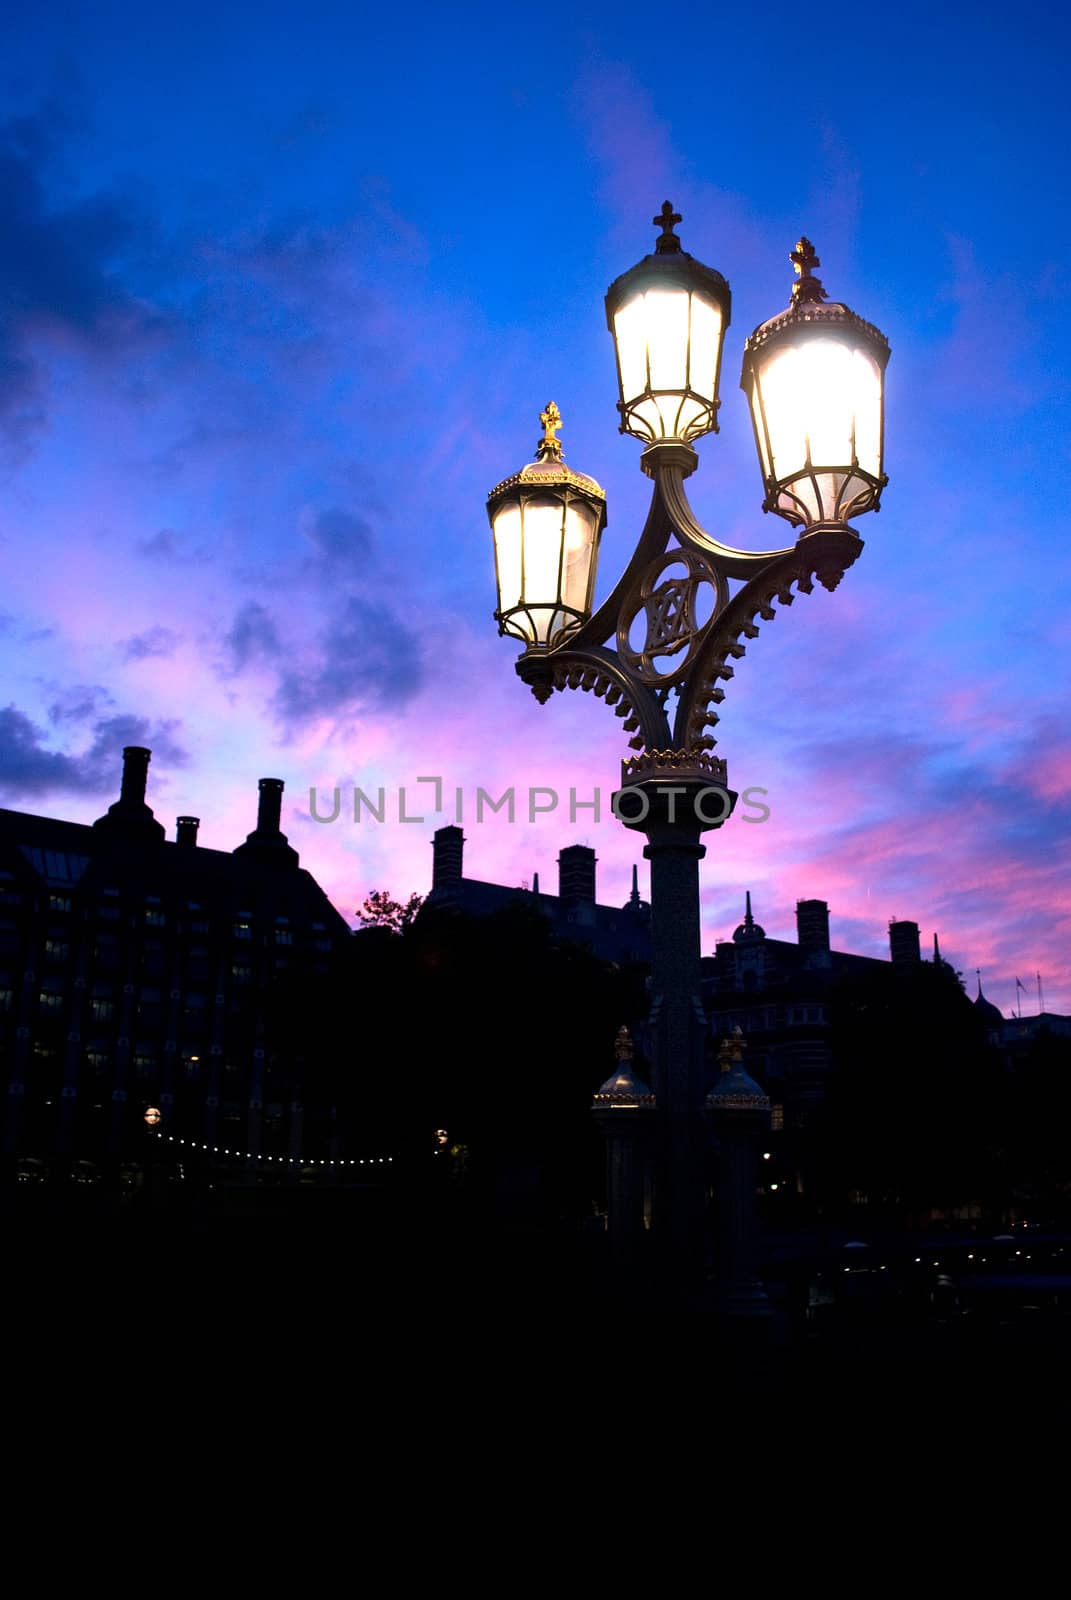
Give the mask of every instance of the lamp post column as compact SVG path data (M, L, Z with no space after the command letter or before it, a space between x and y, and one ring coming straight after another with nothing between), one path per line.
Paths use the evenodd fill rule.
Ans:
M736 797L711 775L696 776L701 759L654 771L642 760L625 764L623 787L614 798L615 812L626 826L646 834L644 854L651 864L652 1006L650 1022L658 1128L655 1229L663 1264L683 1288L696 1285L704 1264L705 1175L707 1151L704 1068L705 1018L701 1000L699 863L706 853L700 834L721 825L731 813ZM628 771L646 767L650 775L630 783Z

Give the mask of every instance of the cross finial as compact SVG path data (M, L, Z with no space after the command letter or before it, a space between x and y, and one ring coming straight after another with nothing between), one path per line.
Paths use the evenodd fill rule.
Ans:
M540 421L544 428L544 438L537 443L536 459L561 461L562 444L555 436L562 426L561 416L558 406L551 400L540 415Z
M679 238L673 233L673 227L681 222L681 215L674 211L671 204L668 200L663 203L660 214L653 218L653 224L663 230L656 242L656 251L660 253L670 253L679 252L681 247Z
M794 304L819 302L827 297L827 292L818 278L814 276L813 269L821 264L811 240L801 236L789 258L793 263L798 276L792 287L792 300Z

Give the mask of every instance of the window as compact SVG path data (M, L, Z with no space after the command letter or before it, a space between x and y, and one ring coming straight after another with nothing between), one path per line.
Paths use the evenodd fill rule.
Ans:
M252 982L253 974L252 968L247 965L233 964L231 970L232 981L236 985L247 985Z
M45 960L52 962L61 962L67 960L69 955L69 946L66 941L52 937L47 937L45 943Z
M103 904L97 907L97 915L100 920L105 921L117 921L120 916L120 910L118 906L110 904Z
M62 1012L64 1005L64 999L62 994L46 990L40 993L39 1002L41 1013L47 1016L57 1016Z
M293 944L293 935L292 931L286 928L277 927L274 933L274 937L276 945L283 946L288 946Z
M166 916L162 908L156 907L147 907L144 918L146 926L162 927L166 925Z
M240 918L235 921L233 929L233 936L235 940L252 940L252 931L251 920L244 918Z
M8 1012L13 1009L14 995L13 989L9 987L0 987L0 1012Z
M783 1104L775 1103L771 1106L771 1131L782 1131L784 1126L784 1108Z
M50 893L49 898L49 911L53 913L69 913L71 909L71 902L70 897L54 893Z

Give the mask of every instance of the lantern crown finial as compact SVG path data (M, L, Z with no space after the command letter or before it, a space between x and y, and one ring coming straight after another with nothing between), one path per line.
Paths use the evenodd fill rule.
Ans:
M537 443L536 456L537 461L562 461L562 444L555 436L562 426L560 410L554 402L550 400L539 419L544 429L544 437Z
M660 213L652 219L654 226L661 227L662 231L656 242L656 252L661 253L677 253L681 251L681 243L673 231L674 226L682 221L681 215L674 211L671 203L667 200L663 204Z
M822 265L811 240L801 236L789 257L798 276L792 287L792 301L794 305L820 302L829 297L820 280L813 274L813 268Z
M634 1056L634 1046L629 1028L624 1025L618 1031L615 1041L614 1055L616 1060L620 1062L631 1062Z

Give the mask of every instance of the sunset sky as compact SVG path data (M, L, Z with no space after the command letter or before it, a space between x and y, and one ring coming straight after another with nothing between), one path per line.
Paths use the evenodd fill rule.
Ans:
M124 743L152 747L149 800L172 837L176 814L200 815L202 843L229 850L254 826L258 777L284 778L284 829L346 916L375 888L403 896L430 887L431 837L463 790L469 875L554 888L558 849L575 841L597 847L600 901L625 900L638 844L607 813L625 744L615 715L589 695L557 695L542 709L514 675L515 644L497 637L487 491L532 456L545 402L561 406L566 461L604 485L610 507L596 594L605 596L633 548L649 499L637 442L617 433L615 369L602 301L609 282L654 247L653 214L670 198L684 248L728 277L734 296L722 378L721 434L702 441L691 501L716 537L756 550L789 542L788 526L767 518L739 370L745 335L788 303L795 239L814 239L826 287L890 338L883 511L859 520L866 551L833 596L818 588L762 631L736 669L716 732L733 787L763 786L771 818L710 834L703 876L705 952L739 922L746 888L769 935L792 938L797 897L828 899L836 948L881 954L890 917L908 918L1006 1012L1040 969L1048 1009L1071 1012L1069 661L1071 654L1069 311L1071 276L1065 75L1071 32L1065 7L1042 3L738 8L542 8L189 3L181 9L42 1L8 32L0 88L0 805L90 821L116 796ZM605 814L473 821L475 790L602 790ZM352 785L388 791L391 820L352 822ZM336 784L348 799L335 824L309 820L310 786L328 803ZM451 803L438 817L418 776L441 776ZM397 821L399 786L424 823Z

